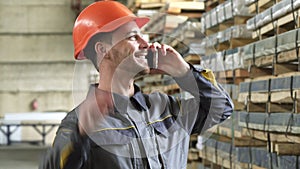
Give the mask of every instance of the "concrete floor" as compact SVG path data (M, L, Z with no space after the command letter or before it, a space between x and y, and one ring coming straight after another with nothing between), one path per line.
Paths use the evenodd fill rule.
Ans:
M41 146L21 145L14 145L10 146L0 146L0 169L38 169L38 166L41 158L42 158L48 147Z

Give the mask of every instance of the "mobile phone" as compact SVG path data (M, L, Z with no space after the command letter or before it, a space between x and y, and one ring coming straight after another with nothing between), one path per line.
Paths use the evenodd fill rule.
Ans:
M149 49L148 52L147 56L146 56L149 68L152 69L150 68L154 69L157 69L158 65L158 51L153 51Z

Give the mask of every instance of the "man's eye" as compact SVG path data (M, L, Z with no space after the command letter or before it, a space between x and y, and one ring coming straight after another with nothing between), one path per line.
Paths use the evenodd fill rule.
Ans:
M137 35L133 35L127 38L132 41L136 41L138 38L138 36Z

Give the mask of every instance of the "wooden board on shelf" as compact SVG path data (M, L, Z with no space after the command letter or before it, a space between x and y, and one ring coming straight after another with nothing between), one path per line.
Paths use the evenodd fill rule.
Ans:
M292 112L294 107L293 108L293 104L288 104L270 103L258 103L248 102L246 106L246 110L249 112L262 112L275 113ZM296 114L297 113L299 113L299 109L297 108L300 106L297 106Z
M277 30L275 31L277 35L284 32L295 29L296 26L298 28L299 28L299 24L298 24L295 26L295 23L300 23L299 22L300 18L300 17L296 14L300 12L300 10L297 10L284 16L278 19L259 28L253 32L252 36L255 40L255 38L263 39L263 36L267 34L269 34L269 36L274 36L274 30ZM293 15L295 15L297 20L295 21Z
M195 149L190 149L188 155L188 160L190 161L194 161L199 160L199 156L198 153L199 155L199 150Z
M274 142L273 144L274 148L273 152L276 152L278 156L279 155L296 155L296 156L300 155L300 144L290 143L278 143Z
M249 72L245 69L241 69L242 68L238 69L235 69L231 71L226 71L226 76L229 77L243 77L245 78L249 77Z
M190 63L193 64L200 64L201 58L201 56L197 54L188 54L188 55L184 57L184 59L185 61Z
M267 141L268 141L268 137L267 135L268 133L270 137L270 141L274 142L278 142L287 143L287 142L292 143L296 143L300 144L300 135L295 135L287 133L281 132L282 133L276 132L270 132L259 130L250 129L246 128L243 128L242 131L242 135L245 136L249 137L253 137L260 140Z
M198 13L204 12L205 8L205 6L204 2L188 1L180 1L178 2L169 2L169 6L167 11L168 13L179 14L183 12L189 12L187 11L196 12L200 12Z
M300 94L300 79L299 72L290 73L282 74L279 76L267 76L258 80L254 80L246 81L240 84L240 89L238 97L238 102L244 102L247 100L253 104L260 103L266 103L270 101L269 107L274 107L274 109L277 109L276 106L280 106L277 108L280 109L279 107L284 108L290 107L295 100L298 105L300 97L299 92ZM267 106L266 105L262 105L262 108ZM270 100L267 99L270 95ZM291 95L292 92L292 97Z
M264 11L266 9L270 7L275 4L274 1L275 0L257 0L257 2L255 2L248 7L249 11L249 13L255 14L256 12L260 13ZM279 1L281 0L277 0L277 2Z
M206 10L207 11L208 11L214 8L220 4L226 1L224 0L208 0L205 2Z
M215 148L206 146L205 149L206 150L199 151L199 157L208 161L209 162L205 162L208 163L210 167L215 169L228 168L242 169L240 165L237 163L236 162L236 157L231 157L233 158L228 157L231 155L229 153L223 152L220 150L216 150Z
M226 142L231 143L233 142L233 145L236 147L264 147L268 144L264 141L258 140L254 138L248 137L234 137L234 139L224 136L220 136L222 135L218 136L218 141Z
M252 169L268 169L254 164L253 164L252 167Z
M244 109L246 108L244 104L240 102L237 101L239 100L233 99L232 99L234 106L234 110L238 111L242 110L246 110Z
M233 70L229 70L218 72L214 72L217 80L219 83L230 84L234 84L238 85L245 80L245 79L249 77L248 75L248 71L244 69L235 69Z
M296 49L291 50L282 52L277 55L277 65L275 65L276 70L275 71L277 75L280 74L289 72L294 71L298 71L298 65L293 63L294 62L298 60ZM253 59L251 58L244 61L245 66L248 67L252 66L253 64L253 70L250 70L250 74L254 70L253 75L257 75L256 76L260 73L263 75L271 74L272 72L273 71L269 68L265 72L262 67L271 66L273 65L275 55L266 55L268 56L264 56L256 58L255 59L255 63L253 63ZM300 52L300 49L297 50Z
M295 101L299 102L300 96L300 90L293 90L293 96L291 96L291 91L284 91L272 92L271 95L271 102L284 103L293 103L294 101L295 96L297 100Z
M239 38L238 38L232 38L227 41L221 42L216 45L216 49L217 51L221 51L225 50L232 49L239 47L244 46L253 42L257 40L253 39Z
M233 16L233 17L226 20L221 23L218 24L219 30L220 31L222 31L235 25L239 25L246 24L247 20L251 18L253 16Z
M192 18L197 19L202 17L202 13L200 12L188 12L180 11L182 12L175 14L177 13L170 13L170 14L182 16L185 16L192 19Z
M240 116L238 124L242 127L258 130L260 130L272 132L278 132L292 134L300 134L300 127L298 123L297 122L300 118L300 114L288 113L268 113L240 112Z
M217 26L212 26L214 27L207 28L205 31L205 33L207 36L215 34L219 32L219 27Z
M160 8L165 6L165 3L155 2L149 2L145 3L142 3L136 4L136 7L140 9L155 9Z

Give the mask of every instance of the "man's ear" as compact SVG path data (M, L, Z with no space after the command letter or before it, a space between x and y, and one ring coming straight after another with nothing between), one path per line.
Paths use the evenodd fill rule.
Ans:
M101 43L102 42L97 42L95 45L95 50L98 56L100 53L103 57L106 53L106 48L105 44Z

